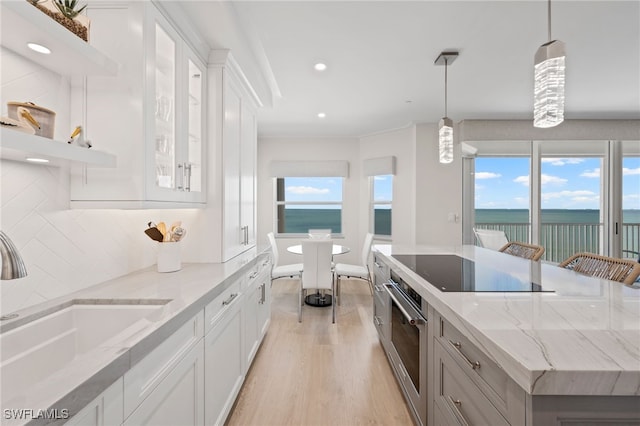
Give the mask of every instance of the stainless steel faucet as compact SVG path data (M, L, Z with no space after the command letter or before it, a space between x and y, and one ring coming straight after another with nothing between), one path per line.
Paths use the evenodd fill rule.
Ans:
M0 280L8 280L25 277L27 274L26 268L22 259L16 247L8 236L2 231L0 231L0 253L2 261L2 268L0 276Z

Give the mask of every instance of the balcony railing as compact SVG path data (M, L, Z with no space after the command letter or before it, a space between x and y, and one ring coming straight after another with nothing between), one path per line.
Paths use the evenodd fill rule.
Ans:
M591 223L543 223L541 227L540 244L546 249L542 259L553 262L560 262L575 253L582 252L600 253L600 236L603 225ZM622 227L622 248L624 257L637 259L640 251L640 223L625 223ZM529 233L530 225L526 223L476 223L476 228L483 229L494 229L504 231L509 241L520 241L527 242Z

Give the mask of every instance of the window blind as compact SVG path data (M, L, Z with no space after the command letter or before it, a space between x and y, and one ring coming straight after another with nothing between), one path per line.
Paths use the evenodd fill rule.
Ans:
M395 175L395 170L396 156L388 156L382 157L369 159L365 159L363 163L363 171L365 176L388 175Z

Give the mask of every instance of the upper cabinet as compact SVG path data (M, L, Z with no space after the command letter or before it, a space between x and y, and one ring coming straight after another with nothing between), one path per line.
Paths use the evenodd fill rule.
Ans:
M220 50L211 52L209 60L210 103L209 120L212 125L209 135L210 146L216 146L220 153L216 162L217 173L220 188L214 192L222 195L219 201L222 231L221 261L225 261L256 245L256 192L257 108L262 104L240 68L228 51Z
M75 98L86 123L90 139L99 140L117 154L119 160L116 170L77 169L73 171L71 182L71 205L75 207L121 208L204 207L206 200L205 146L202 141L206 131L205 124L207 79L206 66L174 27L151 2L91 2L87 10L91 21L91 43L118 60L123 66L118 76L88 76L84 87Z

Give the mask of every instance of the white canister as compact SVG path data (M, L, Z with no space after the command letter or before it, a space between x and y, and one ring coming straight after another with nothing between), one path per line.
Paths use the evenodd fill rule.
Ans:
M157 263L157 272L173 272L181 269L181 246L180 242L158 242Z

